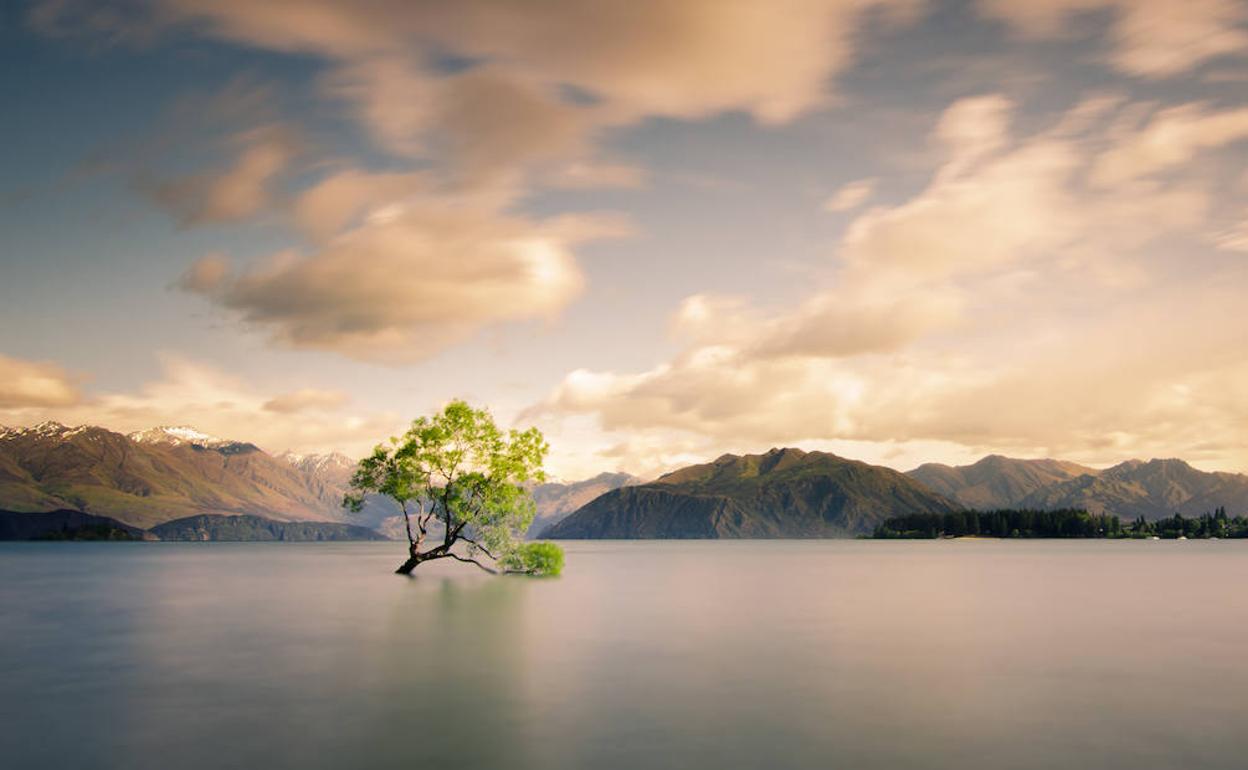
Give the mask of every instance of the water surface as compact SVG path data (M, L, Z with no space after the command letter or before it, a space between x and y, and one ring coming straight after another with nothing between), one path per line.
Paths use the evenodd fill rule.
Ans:
M463 564L425 565L412 581L389 574L403 554L395 543L294 544L68 543L0 544L0 764L7 768L981 768L1243 768L1248 751L1248 542L834 541L569 543L566 575L558 579L490 578Z

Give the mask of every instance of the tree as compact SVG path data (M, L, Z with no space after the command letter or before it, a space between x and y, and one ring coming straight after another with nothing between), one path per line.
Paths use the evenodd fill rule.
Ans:
M394 500L402 510L408 543L408 558L395 572L408 575L422 562L448 558L475 565L488 572L553 575L562 570L563 552L553 543L522 543L517 540L531 523L536 509L525 485L546 480L541 466L549 448L538 429L501 431L489 413L456 399L434 416L417 418L405 434L375 448L372 454L359 463L343 505L359 512L367 494L383 494ZM441 540L431 540L430 530L435 521L442 524ZM466 546L466 554L453 550L462 541ZM483 555L495 563L496 568L478 560ZM426 548L426 540L438 543Z

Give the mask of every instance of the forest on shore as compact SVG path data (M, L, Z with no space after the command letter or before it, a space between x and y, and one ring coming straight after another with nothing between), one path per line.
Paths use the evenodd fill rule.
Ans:
M1225 507L1220 507L1197 517L1185 517L1180 514L1154 521L1147 521L1142 516L1125 525L1117 515L1093 515L1084 509L961 511L937 514L919 513L888 518L878 525L871 536L876 539L929 539L972 536L1007 538L1156 538L1169 539L1248 538L1248 518L1242 515L1228 516Z

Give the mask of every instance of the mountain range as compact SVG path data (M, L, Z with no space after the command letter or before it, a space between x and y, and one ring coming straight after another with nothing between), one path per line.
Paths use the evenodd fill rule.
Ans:
M981 510L1012 508L1023 505L1028 496L1039 491L1084 475L1095 475L1099 472L1092 468L1065 461L1047 459L1025 460L990 455L973 464L958 467L929 462L906 473L931 490L954 500L967 508Z
M608 491L546 530L543 536L554 539L605 538L717 538L842 537L868 532L883 520L903 512L944 513L960 507L950 499L934 493L900 472L824 453L775 448L762 455L723 455L714 462L686 467L663 476L653 482Z
M258 515L277 520L316 520L343 521L341 470L312 472L282 458L271 456L250 443L213 438L186 427L159 428L125 435L94 426L69 427L49 421L31 428L0 431L0 508L17 511L72 509L108 517L129 525L146 528L165 521L207 513ZM332 462L343 466L354 465L343 457Z
M1236 473L1199 471L1181 459L1129 460L1102 470L1056 460L1021 460L991 455L972 465L954 467L929 463L907 472L911 477L971 509L1018 508L1045 510L1069 508L1085 509L1094 514L1113 514L1125 519L1145 518L1152 521L1178 513L1193 517L1222 506L1233 512L1248 512L1248 476Z
M1177 513L1192 516L1224 506L1231 514L1248 512L1248 475L1199 471L1180 459L1130 460L1103 470L1054 459L1014 459L992 454L969 466L926 464L904 473L819 452L787 448L756 455L725 455L713 462L684 467L647 483L625 473L604 473L581 482L538 484L533 490L538 512L528 536L575 537L843 537L869 532L880 519L902 514L964 509L1030 508L1035 509L1084 508L1094 513L1155 520ZM212 437L187 426L161 427L124 435L96 426L71 427L48 421L30 428L0 429L0 509L12 511L73 511L110 518L126 526L147 530L169 521L204 515L258 516L268 520L333 522L367 526L395 538L402 535L396 507L385 498L371 498L361 514L348 513L340 505L356 463L342 454L268 454L252 443Z
M357 463L343 454L268 454L252 443L214 437L187 426L166 426L125 434L94 426L69 427L52 421L26 428L0 428L0 510L19 512L79 511L107 518L127 526L146 530L172 520L214 515L257 516L267 520L335 522L366 526L395 538L403 535L397 507L384 497L370 497L360 513L349 513L340 506ZM536 526L545 527L603 492L638 480L627 474L604 473L581 482L541 484L532 491L537 502Z
M0 540L152 540L193 541L337 541L386 540L384 536L370 528L342 523L307 521L282 522L246 514L234 515L206 514L166 522L147 529L137 528L108 517L93 515L74 510L61 510L42 512L17 512L0 510Z

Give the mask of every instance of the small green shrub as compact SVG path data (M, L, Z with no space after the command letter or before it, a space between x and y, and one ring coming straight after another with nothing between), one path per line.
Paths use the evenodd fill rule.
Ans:
M557 545L550 542L533 542L519 545L506 557L505 565L509 570L523 572L528 574L544 576L556 576L560 574L564 565L564 551Z

